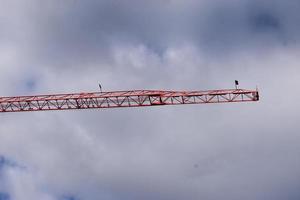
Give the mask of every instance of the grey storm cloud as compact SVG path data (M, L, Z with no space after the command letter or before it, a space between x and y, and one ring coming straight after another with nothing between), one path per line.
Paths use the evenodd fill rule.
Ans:
M50 62L71 63L81 61L88 61L97 59L106 60L110 57L109 51L113 43L122 44L131 44L142 43L159 54L163 52L170 46L178 45L185 42L195 43L200 48L213 53L220 50L220 54L226 54L232 50L238 51L242 49L260 45L265 48L272 48L274 44L295 44L296 39L298 42L299 24L298 3L293 2L273 1L233 1L215 1L211 2L199 1L188 1L184 3L176 1L73 1L50 3L32 3L32 18L27 19L35 30L34 36L29 40L37 57L46 59Z
M159 54L163 53L167 48L189 42L194 44L198 47L213 54L223 55L231 52L259 46L263 48L273 48L276 44L280 45L294 44L298 41L299 25L298 3L293 1L225 1L188 1L184 3L180 1L115 1L50 1L42 2L30 1L24 4L25 11L8 15L2 18L3 30L9 36L3 37L5 41L9 40L11 35L15 36L14 44L32 50L28 52L34 59L55 64L74 65L79 62L98 62L110 61L110 51L112 45L133 44L143 44ZM20 12L17 8L17 3L10 3L10 9L16 12ZM15 24L11 23L10 15L15 18Z
M296 91L300 82L299 55L299 2L290 0L282 1L217 0L213 1L174 0L162 1L114 0L110 1L80 0L52 1L21 0L17 2L3 0L0 15L0 82L1 96L42 93L94 91L98 89L97 85L100 81L104 90L149 89L215 89L232 87L234 79L239 79L242 87L251 89L258 85L262 97L259 103L187 106L105 110L0 114L0 199L17 200L30 199L35 200L94 200L98 199L113 200L130 200L134 199L153 200L201 199L208 200L227 199L233 200L272 199L300 199L299 146L299 95Z

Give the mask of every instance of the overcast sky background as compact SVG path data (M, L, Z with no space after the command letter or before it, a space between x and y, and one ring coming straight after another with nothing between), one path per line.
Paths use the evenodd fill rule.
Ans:
M150 89L198 90L232 88L235 79L239 79L241 87L249 89L260 88L261 102L217 105L201 105L97 110L0 114L0 200L132 200L136 199L151 200L219 200L267 200L300 200L300 123L300 95L298 88L300 81L299 61L300 57L300 2L291 0L197 0L154 0L150 1L130 0L64 0L22 0L16 1L0 0L0 96L70 92L97 91L99 81L105 90Z

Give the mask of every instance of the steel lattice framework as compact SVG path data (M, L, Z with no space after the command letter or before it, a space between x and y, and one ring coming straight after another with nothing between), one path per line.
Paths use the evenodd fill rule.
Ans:
M227 89L225 90L192 91L172 91L150 90L117 91L111 92L78 93L70 94L39 95L35 96L0 97L0 112L13 112L34 111L57 110L82 109L105 108L132 107L167 105L199 104L214 103L240 102L259 101L259 95L257 90L233 89Z

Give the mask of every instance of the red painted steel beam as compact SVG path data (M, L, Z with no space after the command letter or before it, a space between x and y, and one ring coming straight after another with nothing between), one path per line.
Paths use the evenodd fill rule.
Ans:
M162 105L172 105L195 104L218 103L240 102L259 101L259 95L257 90L233 89L227 89L225 90L192 91L173 91L151 90L141 90L123 91L103 92L85 93L63 94L28 96L4 97L0 97L0 112L16 112L35 111L58 110L81 109L106 108L131 107L153 106Z

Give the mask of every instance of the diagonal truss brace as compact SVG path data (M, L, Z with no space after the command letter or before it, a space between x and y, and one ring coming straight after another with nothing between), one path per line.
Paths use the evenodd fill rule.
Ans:
M43 95L31 96L5 97L0 97L0 112L13 112L34 111L57 110L82 109L105 108L132 107L152 106L163 105L201 104L212 103L246 102L259 100L259 96L258 91L254 90L236 89L227 89L225 90L192 91L172 91L150 90L117 91L111 92L80 93L68 94Z

